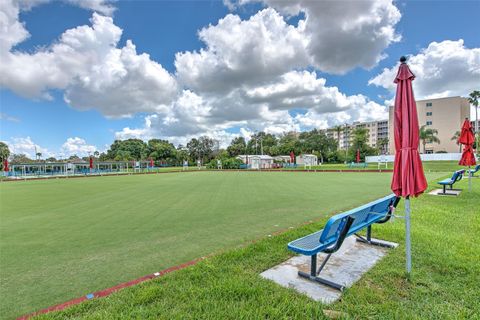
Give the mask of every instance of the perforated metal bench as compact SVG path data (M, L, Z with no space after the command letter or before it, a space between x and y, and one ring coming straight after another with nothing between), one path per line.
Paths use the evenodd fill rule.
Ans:
M465 172L465 171L463 168L462 170L458 170L454 172L451 178L445 179L441 181L437 182L439 184L443 186L443 193L437 193L440 195L457 195L453 193L447 193L446 190L446 186L450 186L450 190L456 190L452 188L454 184L462 179Z
M329 219L324 229L293 241L288 244L288 248L293 251L307 256L311 256L311 264L310 273L299 271L299 276L309 279L342 291L344 290L344 286L318 276L325 266L332 254L339 250L343 243L346 237L353 235L357 236L357 240L365 243L387 247L391 247L390 245L382 242L378 242L371 239L371 226L375 223L385 223L391 218L392 214L400 199L393 194L348 211L335 215ZM317 253L326 253L328 254L317 271ZM366 228L366 237L356 234Z
M352 162L348 164L348 167L351 168L365 168L369 165L365 162L358 163Z

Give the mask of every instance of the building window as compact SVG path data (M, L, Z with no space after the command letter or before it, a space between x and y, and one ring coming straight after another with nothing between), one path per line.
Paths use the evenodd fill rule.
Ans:
M426 116L432 116L432 112L426 112Z
M432 121L426 121L426 125L432 125Z
M428 154L433 154L434 153L433 150L426 150L425 153Z
M431 102L427 102L426 105L426 107L432 107L432 103Z

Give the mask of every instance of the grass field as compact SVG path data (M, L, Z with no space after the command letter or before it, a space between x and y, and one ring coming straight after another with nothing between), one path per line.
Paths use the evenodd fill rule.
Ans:
M461 181L459 187L465 189L459 197L439 197L424 195L417 199L412 199L412 209L413 271L410 277L405 276L404 227L403 220L396 218L394 222L374 227L373 236L400 243L400 247L391 251L380 263L362 277L360 281L344 293L342 299L332 305L325 306L291 290L259 277L259 273L285 260L293 254L286 249L287 242L322 228L326 219L270 238L266 238L248 246L231 250L203 261L193 266L118 292L111 296L86 302L61 312L47 314L39 319L120 319L124 318L151 319L326 319L322 310L335 310L343 313L342 319L480 319L480 264L480 245L477 238L480 233L480 179L474 180L472 193L467 191L467 181ZM403 201L401 201L396 214L403 214Z
M10 318L77 297L220 250L233 247L255 238L364 203L389 193L390 174L370 173L297 173L213 172L193 172L184 174L144 175L17 182L0 184L0 274L2 302L0 312L3 318ZM429 179L443 175L431 173Z

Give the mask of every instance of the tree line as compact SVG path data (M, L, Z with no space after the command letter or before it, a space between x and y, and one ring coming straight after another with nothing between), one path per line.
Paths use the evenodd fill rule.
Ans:
M358 149L362 159L369 155L374 155L385 152L388 140L378 142L378 149L368 146L368 129L362 128L357 128L348 133L351 137L349 150L338 149L339 139L335 139L325 131L316 129L300 133L290 132L278 135L263 132L258 132L252 135L248 141L243 137L234 138L225 149L220 148L219 141L207 136L193 138L185 145L176 146L167 140L157 139L152 139L145 141L138 139L115 140L106 152L101 153L97 151L86 157L81 158L75 155L61 161L78 161L82 159L88 161L90 156L99 161L113 161L154 160L156 164L175 165L181 165L187 160L191 166L199 161L204 165L220 159L224 162L238 163L237 161L229 160L243 154L263 154L272 156L283 155L288 155L292 152L296 155L307 153L317 155L322 162L338 163L354 161ZM36 159L31 159L23 154L11 154L6 144L0 143L0 157L4 159L9 158L11 163L26 163L40 161L54 162L59 160L53 157L42 160L41 155L36 155Z

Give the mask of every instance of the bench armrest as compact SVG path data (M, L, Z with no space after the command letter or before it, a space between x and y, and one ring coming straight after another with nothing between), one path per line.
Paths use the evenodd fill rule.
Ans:
M352 224L355 219L349 216L348 216L344 225L339 235L337 240L334 245L330 247L323 250L324 253L330 254L335 252L339 250L345 239Z
M380 224L385 223L390 220L390 219L393 214L393 213L401 198L399 197L395 197L390 204L389 209L385 217L385 218L382 219L376 222L376 223Z

